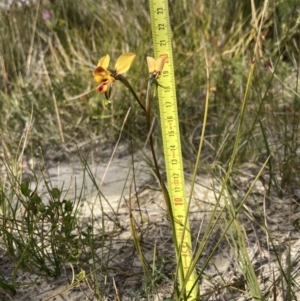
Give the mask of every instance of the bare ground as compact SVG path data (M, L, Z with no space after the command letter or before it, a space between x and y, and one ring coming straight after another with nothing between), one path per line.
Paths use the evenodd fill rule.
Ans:
M89 172L83 163L78 160L52 164L46 171L53 186L64 187L66 198L76 197L84 184L84 196L82 200L80 217L85 224L91 219L91 210L95 219L104 220L103 213L119 220L122 226L112 240L112 257L103 278L100 271L101 284L106 283L98 292L108 300L161 300L170 296L172 289L172 273L175 269L172 237L162 193L158 190L155 178L144 158L139 154L132 156L119 149L111 163L108 158L93 160L89 159ZM299 226L300 216L299 203L295 194L280 199L271 195L267 196L263 177L257 181L251 194L246 201L239 216L247 236L246 242L249 252L249 256L260 281L266 300L286 300L287 296L280 292L279 286L287 287L286 281L279 269L294 280L293 291L296 292L293 300L300 299L299 288L296 284L300 282L299 260L300 252ZM236 255L225 238L223 239L200 279L201 300L252 300L247 294L246 284L236 259ZM92 281L83 282L77 286L72 286L72 277L79 271L74 271L71 265L66 265L58 278L45 278L19 271L16 278L20 286L12 300L69 300L96 300L94 285ZM197 178L190 210L191 227L194 241L201 241L206 226L216 203L220 189L220 183L207 174ZM132 239L129 221L129 202L135 220L145 258L152 264L154 251L156 247L156 283L151 286L151 291L145 292L142 288L143 270ZM233 187L233 196L237 203L241 200L258 169L244 166L244 174L237 179L238 186ZM223 233L222 222L213 231L201 256L198 267L200 270ZM10 279L14 265L5 255L5 249L0 260L0 271ZM113 230L115 223L105 218L105 231ZM221 197L216 212L221 211L227 201ZM41 181L37 189L41 194L45 188ZM97 185L92 182L88 173L92 173ZM10 300L7 296L2 295L0 300ZM187 195L189 195L189 181L187 176ZM264 229L267 225L269 233Z

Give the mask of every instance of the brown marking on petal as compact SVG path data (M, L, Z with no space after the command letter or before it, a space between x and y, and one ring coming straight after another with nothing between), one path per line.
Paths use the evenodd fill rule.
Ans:
M109 83L110 84L112 83L109 81L107 81L102 83L97 87L96 91L100 93L105 93L107 91Z
M108 70L100 66L98 66L98 67L94 69L93 74L94 75L99 75L103 76L111 74L110 73Z
M103 84L102 84L98 86L96 90L96 91L100 93L104 93L103 90Z

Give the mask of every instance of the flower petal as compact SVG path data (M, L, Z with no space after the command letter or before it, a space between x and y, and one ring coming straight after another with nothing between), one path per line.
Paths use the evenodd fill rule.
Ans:
M93 71L94 81L97 83L101 83L105 77L106 73L105 71L104 73L102 67L98 67Z
M111 73L106 69L100 66L99 66L95 68L93 72L93 74L94 76L99 75L105 76L106 75Z
M107 70L100 66L93 70L94 81L97 83L101 83L106 81L113 82L111 83L115 82L115 79L111 76L111 72Z
M154 58L147 56L147 61L148 69L150 74L154 72L155 71L155 67L156 63Z
M103 82L103 77L99 75L95 75L97 76L94 76L94 82L98 84Z
M108 87L110 83L111 82L108 81L104 82L97 87L96 91L100 93L105 93L108 89Z
M99 60L97 67L98 66L102 67L106 69L107 69L108 66L110 61L110 56L108 55L104 56Z
M150 74L155 75L159 75L162 71L167 58L166 54L161 56L157 58L159 59L155 60L154 58L148 56L147 59L148 69Z
M135 54L131 53L124 53L126 54L122 54L117 60L115 66L115 68L118 74L120 74L124 73L129 70L130 67L136 56Z
M168 58L164 55L159 57L158 58L156 61L156 71L160 73L162 72L164 65L167 59Z

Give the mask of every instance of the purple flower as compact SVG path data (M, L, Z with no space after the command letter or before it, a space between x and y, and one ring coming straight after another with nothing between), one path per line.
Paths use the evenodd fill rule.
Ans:
M46 9L47 10L44 10L42 14L42 18L43 20L47 20L52 18L52 14L50 10Z

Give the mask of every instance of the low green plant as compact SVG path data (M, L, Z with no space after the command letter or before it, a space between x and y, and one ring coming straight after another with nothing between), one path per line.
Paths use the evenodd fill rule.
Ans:
M48 276L56 276L60 275L62 266L67 262L77 262L79 258L81 246L76 233L78 229L78 223L77 218L78 204L62 198L61 189L48 187L49 200L42 200L37 191L32 191L29 187L29 182L23 182L18 187L13 190L13 198L4 200L7 209L1 227L2 239L9 256L17 264L12 278L13 280L19 268L27 271L41 275ZM19 220L23 222L13 222Z

